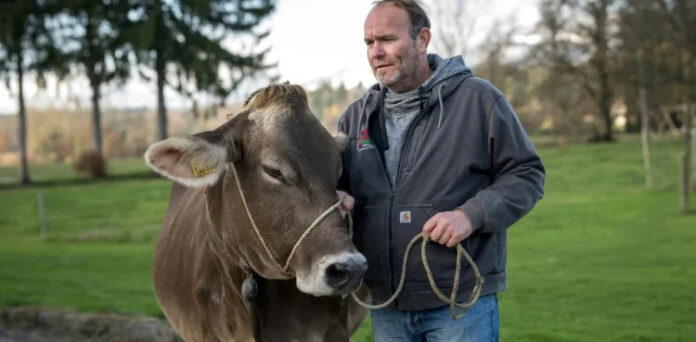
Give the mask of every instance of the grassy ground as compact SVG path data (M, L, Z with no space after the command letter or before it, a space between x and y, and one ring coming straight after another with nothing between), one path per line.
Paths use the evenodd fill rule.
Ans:
M501 340L506 341L691 341L696 339L694 284L696 280L696 215L680 215L678 205L678 143L663 141L653 145L657 189L645 190L640 145L635 138L629 137L616 144L575 146L539 149L547 167L546 195L533 212L509 230L508 266L510 290L500 295L501 319ZM36 304L90 311L161 316L152 292L150 262L153 240L166 206L168 182L156 179L125 180L0 190L0 307ZM37 215L36 193L44 192L49 229L48 239L40 240ZM62 169L35 168L49 180L53 174L75 181L74 175ZM135 161L112 165L112 173L142 171ZM355 341L372 341L367 321L355 337ZM12 174L7 170L0 169L0 176Z
M33 182L45 185L50 185L70 183L74 184L79 183L85 183L93 181L85 174L81 173L76 173L71 165L63 164L49 164L37 166L30 165L30 177ZM131 159L122 159L109 161L107 167L107 172L113 181L123 178L143 177L147 175L147 171L144 167L144 161L140 158L133 158ZM17 181L17 169L13 167L0 167L0 187L4 188L14 185Z

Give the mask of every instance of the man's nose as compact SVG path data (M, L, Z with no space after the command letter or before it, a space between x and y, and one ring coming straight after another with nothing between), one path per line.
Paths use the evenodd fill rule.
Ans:
M368 56L370 60L382 58L384 56L384 52L380 44L376 42L375 42L369 47L368 52Z

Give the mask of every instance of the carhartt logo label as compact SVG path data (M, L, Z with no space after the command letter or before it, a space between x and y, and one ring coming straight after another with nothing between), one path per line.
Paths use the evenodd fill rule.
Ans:
M357 147L358 151L364 150L365 149L374 147L374 145L370 138L368 134L367 129L363 129L361 132L360 139L359 139Z
M400 223L411 223L411 212L409 211L401 211L400 214Z

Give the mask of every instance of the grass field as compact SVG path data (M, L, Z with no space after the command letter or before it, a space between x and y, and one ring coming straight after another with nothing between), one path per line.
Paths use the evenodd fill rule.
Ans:
M534 211L509 230L508 270L510 290L500 294L501 341L696 341L696 215L681 215L678 206L678 142L662 141L653 146L657 189L645 190L640 145L635 137L625 137L619 143L548 148L539 149L547 168L546 195ZM51 180L54 175L70 184L0 189L0 307L40 305L94 312L112 312L161 316L152 292L150 263L153 241L166 206L169 182L150 178L115 181L83 182L65 167L35 167L36 179ZM44 193L49 231L47 240L40 239L36 199L39 190ZM144 170L138 161L112 162L112 174L140 174ZM355 337L355 341L372 341L369 326L367 322ZM15 170L0 169L0 179L7 180Z

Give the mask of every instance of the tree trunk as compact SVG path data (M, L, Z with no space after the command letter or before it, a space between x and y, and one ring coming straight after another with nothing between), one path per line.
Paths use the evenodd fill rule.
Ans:
M665 108L661 108L663 109L660 109L660 113L665 123L668 127L670 131L670 132L675 139L679 138L680 134L678 129L676 125L670 116L669 110Z
M158 109L157 113L158 133L158 139L162 140L166 139L168 135L167 130L167 113L164 94L166 71L166 65L162 51L157 51L156 59L157 87Z
M87 73L92 91L92 128L93 148L96 154L103 158L101 119L101 113L99 103L101 95L100 88L103 78L104 65L98 70L97 63L98 65L97 48L93 43L95 33L97 29L95 26L91 13L87 14L86 37L88 53L86 64Z
M91 83L92 87L92 120L93 142L93 146L94 150L98 155L103 157L102 140L101 119L100 104L99 106L100 96L100 83L93 79Z
M157 114L158 140L162 140L166 139L168 135L167 118L167 112L164 93L164 89L166 84L166 73L167 59L165 56L165 43L156 40L154 41L155 47L155 68L157 80ZM166 27L164 21L164 13L162 1L158 0L154 2L156 9L154 15L156 16L155 21L155 36L167 36Z
M613 141L613 124L611 114L611 92L609 88L610 86L608 78L609 77L608 73L605 69L600 76L600 82L601 100L600 108L601 114L604 124L604 133L602 137L602 141Z
M643 154L645 174L645 178L646 186L649 189L653 187L653 183L651 167L651 162L649 140L649 122L648 109L646 103L646 92L645 88L642 84L639 91L640 93L640 101L641 123L641 138Z
M18 131L20 159L20 163L18 173L20 185L25 185L31 182L28 171L27 150L27 136L26 112L24 100L23 81L23 54L20 48L20 50L16 52L16 57L18 80L18 91L19 95L18 100L19 109L18 116Z
M598 80L596 99L600 118L603 124L603 132L597 137L597 141L613 141L613 123L611 115L611 108L613 96L610 71L609 40L609 18L608 9L613 1L604 0L597 2L591 2L585 5L585 11L593 17L595 26L591 33L592 41L596 48L596 51L590 62L593 66L597 74Z
M690 183L691 151L691 109L692 107L691 102L695 98L691 96L692 92L691 86L689 83L691 72L688 55L685 55L683 59L683 78L687 86L685 101L685 105L683 127L684 132L683 143L684 149L682 157L682 171L681 194L681 209L682 213L688 213L690 209Z

